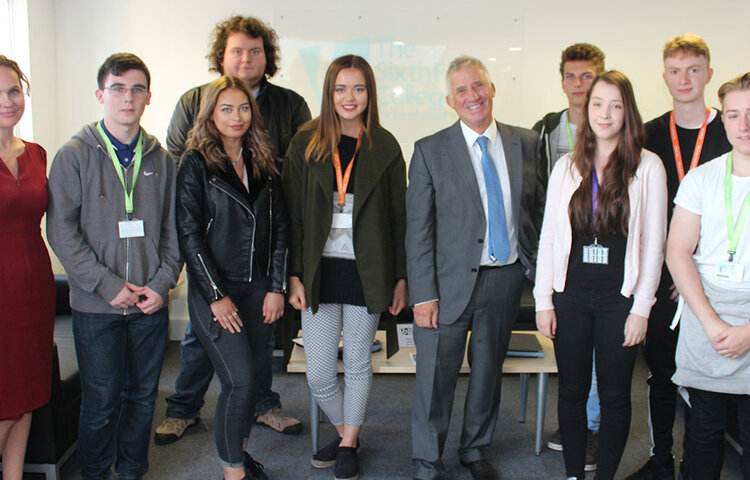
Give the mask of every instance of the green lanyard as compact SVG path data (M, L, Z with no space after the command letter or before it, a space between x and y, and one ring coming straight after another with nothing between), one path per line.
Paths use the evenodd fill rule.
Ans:
M570 125L569 116L569 110L566 114L565 123L565 128L567 137L567 141L570 153L574 150L575 144Z
M732 262L740 239L740 235L744 228L750 209L750 193L746 196L738 216L736 225L733 220L732 199L732 191L731 176L733 167L731 151L728 155L726 163L725 186L725 211L729 242L728 250L729 256L729 262Z
M97 122L97 129L105 143L110 157L124 190L125 206L127 214L132 214L134 210L133 194L135 185L141 164L142 157L143 137L141 132L136 146L133 167L132 184L131 191L128 192L123 172L123 168L119 161L114 147L110 140L102 128L102 122Z

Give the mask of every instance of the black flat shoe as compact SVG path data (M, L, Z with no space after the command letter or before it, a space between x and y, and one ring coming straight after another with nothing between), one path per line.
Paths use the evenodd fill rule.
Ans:
M483 459L478 461L467 462L461 461L461 463L464 467L468 468L474 480L499 480L500 476L497 470L489 463Z
M243 451L244 460L243 461L246 476L242 480L269 480L267 475L264 472L264 466L259 462L255 460L251 457L249 453Z

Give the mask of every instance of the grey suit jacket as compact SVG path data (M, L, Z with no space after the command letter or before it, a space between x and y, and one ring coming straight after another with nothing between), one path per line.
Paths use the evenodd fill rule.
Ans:
M450 324L458 318L468 305L478 275L486 226L486 219L479 192L477 181L459 122L450 127L416 142L409 170L409 185L407 191L407 231L406 235L407 269L411 304L439 299L439 323ZM540 138L531 130L497 123L503 145L511 185L512 216L518 236L519 257L526 268L527 277L533 279L538 240L543 215L547 177L546 170L540 160Z

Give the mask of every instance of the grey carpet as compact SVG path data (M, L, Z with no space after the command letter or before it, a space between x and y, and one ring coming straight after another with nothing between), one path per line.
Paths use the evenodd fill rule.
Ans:
M410 419L413 375L376 375L366 424L361 435L361 479L410 479L413 473L410 461ZM526 423L519 423L519 376L507 374L503 381L501 410L494 440L488 460L499 468L504 479L564 479L563 454L544 449L540 457L534 454L535 380L530 381ZM310 466L311 447L309 434L308 395L304 375L279 373L274 376L274 390L280 392L285 412L304 421L305 431L297 436L282 435L262 426L252 429L250 449L253 456L265 465L267 473L272 480L333 479L332 469L316 470ZM203 411L203 424L189 431L183 439L169 446L150 446L150 470L145 479L216 480L223 478L215 452L211 422L219 388L216 378L209 389ZM629 440L619 470L618 478L623 478L636 469L646 460L650 446L646 392L647 368L641 354L633 380L633 416ZM459 463L457 456L463 400L469 379L463 375L459 380L454 406L454 414L444 456L448 473L445 479L471 479L470 475ZM170 342L160 382L160 392L154 421L156 425L163 420L165 413L164 397L172 393L179 366L179 342ZM557 378L552 375L550 379L545 435L557 428ZM741 479L737 454L729 446L722 479ZM62 480L80 480L80 475L74 458L63 469ZM678 414L675 431L677 459L682 454L683 415ZM321 425L321 445L333 438L334 430L330 425Z

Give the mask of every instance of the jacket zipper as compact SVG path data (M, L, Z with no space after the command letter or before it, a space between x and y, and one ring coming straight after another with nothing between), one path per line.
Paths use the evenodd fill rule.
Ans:
M207 239L210 231L210 229L214 220L215 219L211 218L210 219L207 225L204 237L204 241Z
M129 236L126 240L126 257L125 278L126 282L129 282L130 260L130 250L131 244ZM128 170L122 169L124 170L123 174L125 179L126 188L129 190L131 189L132 177L129 178L127 174ZM126 213L126 220L130 221L132 218L132 214ZM127 308L123 310L123 314L126 315L128 310Z
M248 208L235 196L233 192L227 190L218 184L214 181L209 181L212 185L221 191L226 194L236 202L244 209L250 214L253 219L253 227L252 231L251 244L249 264L249 277L247 281L249 284L252 280L252 262L253 258L254 244L256 228L256 218L253 212Z
M268 251L268 255L267 276L270 276L270 273L272 261L272 252L273 230L273 190L271 182L271 176L268 177L269 183L269 206L270 204L269 213L269 234Z
M202 256L199 252L196 255L201 264L204 271L209 280L212 289L214 294L214 299L218 300L221 293L218 287L214 281L211 275L206 266Z
M287 247L284 252L284 257L283 277L282 285L284 294L285 293L287 292L287 278L288 258L288 254L289 250Z

